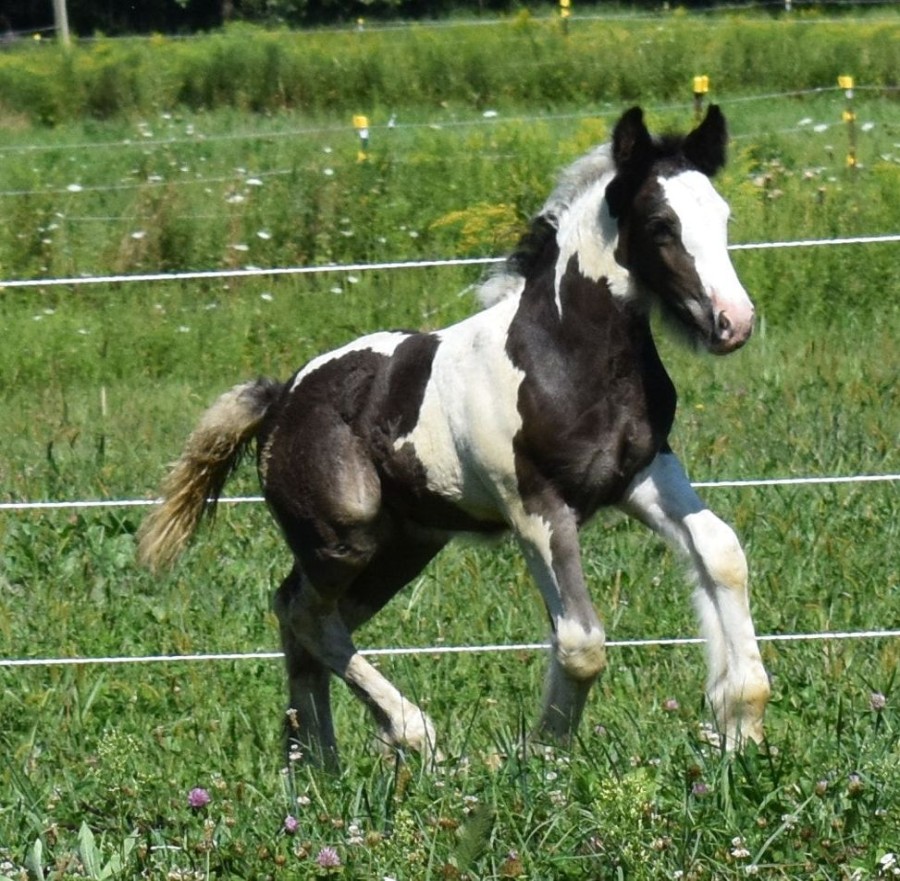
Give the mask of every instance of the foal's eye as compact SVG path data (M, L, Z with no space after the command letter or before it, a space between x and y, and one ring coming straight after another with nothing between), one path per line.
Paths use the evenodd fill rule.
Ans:
M674 226L670 221L663 219L652 220L649 226L649 232L654 241L661 244L665 243L676 237L676 231Z

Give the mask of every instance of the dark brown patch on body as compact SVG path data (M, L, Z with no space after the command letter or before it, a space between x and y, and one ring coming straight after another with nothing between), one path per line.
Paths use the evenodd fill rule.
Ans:
M674 418L677 394L658 356L651 334L648 317L631 304L613 296L604 278L597 283L583 277L573 256L561 281L562 317L556 309L552 271L527 283L519 310L510 327L506 351L514 364L526 373L519 392L518 406L524 424L515 439L516 469L522 496L533 499L549 489L577 512L582 523L601 506L617 502L632 479L663 448Z
M260 435L259 448L264 456L264 494L295 555L302 561L305 571L313 578L340 580L345 569L348 576L366 564L382 545L411 525L448 531L497 527L481 524L427 489L425 471L411 444L394 445L416 426L439 339L431 334L410 334L388 355L365 349L352 351L325 362L300 380L294 389L289 382L279 404L273 408Z

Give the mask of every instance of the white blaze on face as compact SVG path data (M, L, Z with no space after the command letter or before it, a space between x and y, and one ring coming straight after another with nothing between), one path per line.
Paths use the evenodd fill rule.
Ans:
M696 270L713 307L719 343L721 351L730 351L744 343L752 332L754 308L734 269L727 248L728 205L715 190L707 177L702 172L690 170L668 178L660 178L659 182L668 203L679 218L683 245L694 260Z

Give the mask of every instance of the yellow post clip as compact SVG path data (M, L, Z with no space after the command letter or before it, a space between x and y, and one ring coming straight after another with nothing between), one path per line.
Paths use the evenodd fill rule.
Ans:
M357 158L358 162L362 162L368 159L369 125L368 117L364 115L354 115L352 119L354 127L359 135L360 143L360 147Z
M568 18L571 13L571 0L559 0L560 14L561 18Z
M838 80L839 87L844 90L847 104L842 114L842 119L847 126L848 136L848 152L846 162L848 168L856 169L858 165L855 121L856 115L852 103L854 96L854 77L847 75L839 75Z
M709 91L709 77L706 75L698 75L693 77L692 83L694 103L694 109L695 121L699 123L702 117L704 97Z

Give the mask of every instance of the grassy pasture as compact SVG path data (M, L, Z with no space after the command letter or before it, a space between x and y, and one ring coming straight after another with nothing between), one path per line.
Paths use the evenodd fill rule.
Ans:
M346 769L336 781L279 762L283 681L279 661L0 669L0 877L479 879L712 878L890 878L889 854L900 854L900 760L896 639L764 645L774 684L767 752L724 757L700 742L702 651L699 647L610 649L610 667L592 697L576 748L522 760L516 748L534 717L544 662L540 652L383 658L378 663L437 721L449 761L439 774L375 758L363 709L340 687L334 691ZM395 129L375 115L370 161L360 164L346 114L252 116L229 108L201 113L172 106L142 117L2 131L0 274L6 279L502 253L549 190L556 169L605 136L621 106L602 106L596 116L563 101L549 120L514 102L487 120L478 101L438 110L424 101L401 111ZM366 331L391 326L437 327L471 313L477 269L433 270L0 290L2 400L0 490L4 499L148 498L204 405L230 384L259 372L283 376L311 355ZM734 263L759 306L760 329L748 348L722 361L697 356L663 340L664 356L682 395L674 441L695 480L792 475L897 472L900 411L897 388L898 280L896 244L737 252ZM170 577L154 580L132 563L139 509L0 514L0 657L113 656L275 649L278 641L268 602L289 561L263 510L227 506ZM839 93L744 103L722 94L735 142L719 187L733 207L732 241L772 241L897 232L900 225L900 130L896 102L863 92L858 101L860 170L847 172ZM897 626L900 504L894 484L706 490L705 497L741 534L750 555L755 616L761 634L876 629ZM513 547L452 546L358 638L360 646L418 646L533 642L544 638L543 612ZM611 640L694 634L688 591L675 559L634 525L604 514L584 532L585 566ZM651 124L684 128L691 114L646 87ZM234 494L257 491L249 467L230 486ZM193 787L209 791L207 806L189 807Z

